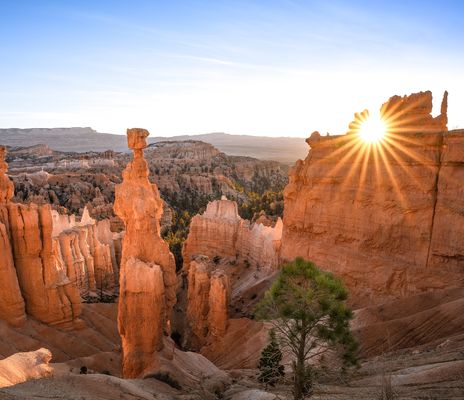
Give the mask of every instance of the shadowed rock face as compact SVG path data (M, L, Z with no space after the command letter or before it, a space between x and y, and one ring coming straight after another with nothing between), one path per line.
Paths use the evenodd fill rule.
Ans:
M123 183L116 186L116 199L114 207L116 214L125 222L126 232L123 242L120 275L120 291L118 325L123 347L123 376L129 378L138 377L146 368L157 369L156 352L163 348L163 334L169 332L170 315L176 299L176 281L175 262L167 244L160 238L160 221L163 208L163 204L156 185L150 183L148 179L148 167L143 155L148 131L141 129L128 129L127 133L129 146L134 152L133 160L129 163L123 173Z
M432 97L430 91L405 97L394 96L382 106L381 112L389 126L389 134L380 144L370 145L361 142L355 130L362 114L356 114L348 135L323 137L315 133L308 139L311 149L306 159L298 162L291 172L289 185L284 189L285 205L281 255L282 260L288 260L301 256L342 277L349 288L353 304L360 305L382 302L390 298L402 297L425 290L463 286L464 244L462 239L464 232L464 193L462 187L464 172L464 135L462 131L448 132L446 126L446 93L442 105L442 114L434 119L431 115Z

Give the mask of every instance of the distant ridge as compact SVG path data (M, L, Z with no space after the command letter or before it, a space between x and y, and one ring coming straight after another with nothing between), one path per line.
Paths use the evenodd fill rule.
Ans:
M14 128L0 129L0 144L17 147L45 144L54 150L79 152L112 150L117 151L127 151L127 144L125 135L120 135L98 132L89 127L73 127L69 128L34 128L24 129ZM249 135L235 135L223 133L208 133L210 134L186 135L171 137L153 137L148 139L150 143L161 141L200 140L211 144L228 155L235 155L248 156L265 160L273 160L288 164L292 164L298 159L306 157L308 148L303 138L287 137L261 137Z

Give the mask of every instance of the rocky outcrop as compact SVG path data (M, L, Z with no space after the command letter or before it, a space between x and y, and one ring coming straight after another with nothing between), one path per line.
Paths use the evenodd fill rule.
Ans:
M187 304L186 311L189 329L189 334L185 334L186 343L189 348L195 348L199 349L209 341L214 340L224 335L228 325L228 308L230 296L230 287L229 278L223 270L219 269L206 257L198 257L191 262L188 271L188 285Z
M219 155L220 151L210 144L201 141L188 140L184 141L169 141L157 142L148 146L147 153L149 153L150 157L161 159L203 160L208 160Z
M143 129L127 129L128 147L134 151L133 159L124 170L122 184L116 186L115 212L125 223L126 231L123 241L120 274L120 289L118 326L122 341L123 361L123 376L132 378L141 375L147 368L156 369L158 364L156 353L163 348L163 335L169 332L170 319L172 308L176 300L176 279L175 262L167 244L160 238L160 220L163 209L163 204L156 186L151 184L148 179L149 172L147 163L144 158L143 150L146 146L147 131Z
M24 306L27 313L42 322L66 326L72 325L80 313L80 297L77 288L68 277L66 269L52 239L53 224L50 205L22 204L15 204L9 201L13 196L12 186L5 174L6 166L4 159L5 152L3 147L0 154L0 196L2 200L0 204L0 228L2 256L1 265L3 271L0 281L3 289L1 295L6 297L2 300L0 308L1 318L14 323L19 323L25 319Z
M50 351L44 348L42 348L36 351L24 353L18 353L0 361L0 388L11 386L33 379L38 379L51 377L53 373L53 368L49 365L52 355Z
M176 308L175 328L181 335L183 345L190 349L198 350L205 346L211 346L227 333L231 319L243 315L247 315L260 295L267 289L272 278L278 269L280 242L282 223L280 219L274 224L266 219L266 225L245 220L238 215L237 204L224 198L209 203L204 213L193 217L188 236L183 248L184 266L180 275L181 283L178 294L179 304ZM187 309L187 321L182 314L182 309Z
M21 291L25 300L27 313L40 321L51 324L69 325L80 315L80 298L78 289L68 277L66 269L54 250L52 235L52 222L51 209L49 205L39 206L35 204L26 205L9 203L7 207L9 228L13 252L13 256Z
M13 185L6 175L7 165L4 160L5 159L6 151L4 147L0 145L0 318L14 325L18 325L25 321L25 304L20 289L15 269L8 228L9 226L7 217L8 213L6 206L7 202L9 202L13 195Z
M205 212L192 218L188 237L184 245L183 251L184 261L188 264L195 256L202 255L209 257L210 259L227 257L236 259L240 258L247 261L251 265L268 270L275 270L278 266L278 255L282 230L282 220L278 220L274 227L248 221L241 218L238 213L237 204L224 198L209 203Z
M446 132L446 93L442 107L442 114L434 119L431 115L432 97L430 91L403 97L394 96L382 106L381 112L388 125L388 135L381 143L368 145L362 142L355 131L360 126L353 122L347 135L322 137L316 132L307 141L312 148L304 161L299 160L290 174L290 182L284 191L285 204L281 256L284 261L301 256L342 277L350 290L353 304L362 305L380 303L391 298L403 297L417 292L440 288L463 286L464 245L461 239L464 225L463 214L464 207L462 186L459 177L464 175L464 135L460 131ZM354 122L361 120L358 114Z
M75 216L62 215L52 210L54 240L59 243L57 253L64 263L70 280L76 284L82 295L87 295L89 291L100 290L114 290L119 277L119 262L116 257L116 248L121 235L110 231L110 220L95 221L85 208L81 220L77 222Z

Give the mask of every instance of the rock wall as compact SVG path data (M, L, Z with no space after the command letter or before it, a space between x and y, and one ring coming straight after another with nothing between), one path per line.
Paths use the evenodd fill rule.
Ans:
M19 325L26 320L24 300L21 293L14 265L13 255L9 235L8 211L5 204L10 201L13 196L13 184L6 175L7 165L4 160L5 159L6 151L4 147L0 145L0 318L14 325Z
M2 253L0 259L2 272L2 277L0 281L2 285L1 300L2 305L7 305L7 310L2 306L0 310L2 318L14 324L21 323L26 317L24 312L45 323L66 326L72 325L74 321L80 315L80 297L77 289L68 278L62 264L57 258L53 248L51 210L49 205L39 206L35 204L23 205L9 202L13 195L13 186L5 174L7 167L4 161L5 155L5 150L2 146L0 150L0 228Z
M183 250L184 266L179 277L178 304L176 310L174 324L176 331L180 333L182 344L189 349L197 350L217 342L228 330L231 319L248 313L256 301L269 284L278 267L282 222L280 218L274 226L255 223L242 219L238 213L237 204L224 198L210 202L205 212L192 218L188 237L184 244ZM183 309L187 309L187 321L183 315Z
M230 296L230 286L229 279L224 271L218 268L206 257L198 257L191 262L188 271L188 279L187 302L186 311L188 323L187 333L184 333L186 343L183 344L191 348L199 349L207 343L223 336L227 330L228 322L228 308Z
M10 201L13 195L13 184L6 175L5 148L0 148L0 318L14 325L24 323L27 314L44 323L64 327L76 326L81 310L81 296L96 288L107 289L114 289L118 274L116 250L119 235L113 235L109 228L109 221L96 222L85 212L80 222L76 222L75 216L61 215L51 209L50 205L24 204L17 204Z
M119 262L116 256L116 249L120 240L120 235L110 231L110 220L95 221L90 216L85 208L80 222L76 222L75 216L60 215L57 211L52 211L54 241L58 242L57 251L66 266L67 274L71 281L75 283L83 296L92 291L99 290L114 290L119 278Z
M188 237L184 245L183 252L184 262L187 266L193 258L199 255L204 255L213 260L216 256L222 258L241 258L247 260L251 265L270 270L276 269L278 265L278 254L282 229L282 221L279 219L274 227L269 226L244 220L239 216L236 202L224 198L210 202L205 212L192 218Z
M442 114L434 118L430 114L432 107L432 96L429 91L404 97L395 96L382 106L381 113L388 126L388 135L378 144L364 144L356 133L366 113L356 114L347 135L322 137L316 131L307 141L311 148L306 159L298 162L290 173L290 181L284 192L285 203L281 255L283 261L301 256L342 277L350 290L355 305L372 304L426 290L464 285L464 243L462 239L464 231L464 200L462 182L464 175L464 136L462 131L447 132L446 122L447 93L442 103Z
M133 159L127 166L123 173L123 182L116 186L115 212L125 223L126 231L123 241L120 274L120 292L118 316L118 327L122 341L123 363L123 376L129 378L139 377L147 369L156 370L159 364L156 353L163 348L163 335L169 333L171 312L176 300L176 280L175 262L167 244L160 238L160 219L164 208L156 185L151 185L148 179L149 169L142 150L146 147L147 131L142 129L127 129L128 146L134 151Z
M40 321L50 324L70 325L80 315L80 298L78 289L69 279L64 265L54 250L52 235L52 224L51 209L49 205L39 206L35 204L24 205L20 204L8 203L6 207L7 212L10 242L13 252L13 258L19 283L25 302L27 313ZM5 224L5 220L1 221Z

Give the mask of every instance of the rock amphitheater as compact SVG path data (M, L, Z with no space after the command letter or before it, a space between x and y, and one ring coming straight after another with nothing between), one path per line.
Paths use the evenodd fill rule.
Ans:
M432 117L432 92L422 92L406 97L393 96L380 109L389 124L388 140L374 148L361 145L355 128L366 112L356 114L345 135L322 136L315 131L307 140L310 150L305 160L299 160L290 172L290 180L284 192L284 218L267 222L265 217L253 222L240 218L236 203L224 197L209 203L205 211L193 217L183 249L183 266L177 273L174 257L159 233L163 204L157 185L149 182L149 167L144 155L148 133L145 129L127 129L128 148L134 153L115 189L114 213L124 222L124 232L114 233L108 220L95 221L86 210L81 217L59 214L47 204L14 204L14 186L7 174L6 149L0 146L0 356L0 399L9 399L267 399L284 399L286 393L259 385L255 378L258 359L267 341L268 324L253 319L254 307L277 275L282 264L300 256L341 277L350 291L349 301L356 314L351 326L360 344L361 367L345 383L327 378L315 389L315 399L378 399L378 390L387 374L398 399L464 399L464 130L447 130L447 93L443 99L440 116ZM117 302L102 302L103 295L113 299ZM170 385L159 376L170 376Z

